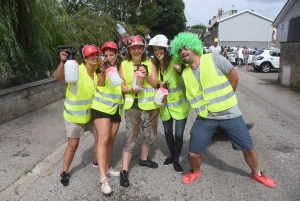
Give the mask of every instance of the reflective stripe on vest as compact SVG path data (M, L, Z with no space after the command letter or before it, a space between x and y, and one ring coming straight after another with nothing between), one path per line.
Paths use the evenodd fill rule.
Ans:
M90 113L90 109L86 110L79 111L81 110L75 111L67 110L65 106L64 108L65 112L71 115L86 115Z
M160 106L161 108L166 107L175 107L179 106L184 103L188 101L184 98L183 98L177 102L171 102L173 103L168 102L163 104L163 105Z
M72 106L87 105L92 103L92 100L77 100L73 101L69 99L66 97L65 100L66 103Z

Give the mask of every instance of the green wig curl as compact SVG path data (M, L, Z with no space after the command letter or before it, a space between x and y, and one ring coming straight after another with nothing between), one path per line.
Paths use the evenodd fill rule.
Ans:
M183 47L190 50L194 52L199 56L201 56L203 53L203 46L201 41L199 40L197 35L192 33L184 32L179 34L174 38L174 39L171 44L171 54L176 58L183 62L183 61L180 56L179 51L180 48Z

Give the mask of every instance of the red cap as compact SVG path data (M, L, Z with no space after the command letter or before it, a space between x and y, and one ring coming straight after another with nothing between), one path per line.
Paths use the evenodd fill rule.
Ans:
M104 53L104 49L106 48L110 48L113 49L118 50L117 45L112 41L108 41L110 42L106 42L100 49L101 52Z
M96 46L92 45L87 45L83 47L82 51L82 55L85 57L93 53L98 52L96 53L100 54L100 52L97 48Z
M140 45L144 46L144 44L143 39L139 36L131 36L128 41L128 47L130 47Z

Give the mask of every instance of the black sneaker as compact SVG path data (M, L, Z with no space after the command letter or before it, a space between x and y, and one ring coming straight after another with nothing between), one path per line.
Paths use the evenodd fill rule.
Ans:
M169 166L172 162L173 164L174 158L172 157L170 157L166 159L163 164L165 165L163 166Z
M67 174L64 170L60 175L61 177L61 184L64 186L68 186L69 184L69 180L70 176L68 172Z
M145 166L151 168L157 168L158 166L158 164L153 161L149 160L150 159L145 160L141 160L140 158L138 165L139 163L139 166Z
M174 169L177 173L181 174L179 173L182 173L183 170L179 162L178 161L174 161L173 164Z
M120 185L124 187L128 187L130 185L128 177L128 172L125 170L124 170L120 172Z

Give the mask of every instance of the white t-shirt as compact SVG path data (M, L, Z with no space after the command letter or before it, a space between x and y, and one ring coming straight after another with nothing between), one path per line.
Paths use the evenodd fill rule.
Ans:
M216 47L212 45L212 46L209 47L209 51L212 53L215 52L220 54L221 52L221 47L219 46Z

